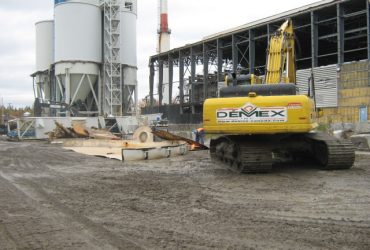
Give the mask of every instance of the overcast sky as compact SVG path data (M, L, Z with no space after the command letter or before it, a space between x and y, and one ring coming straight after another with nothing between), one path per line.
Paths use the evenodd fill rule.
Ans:
M2 96L6 105L11 102L13 106L20 107L33 104L34 99L31 74L35 71L35 22L53 18L53 0L0 0L0 21L2 29L0 33L0 105ZM225 1L215 0L169 0L169 25L172 31L171 40L171 48L179 47L202 39L202 37L285 11L317 1L312 0L286 0L282 1L270 0L249 1L245 0L229 0ZM138 0L138 18L137 33L139 95L140 99L146 96L149 91L148 83L149 75L148 62L149 56L155 54L157 34L157 0Z

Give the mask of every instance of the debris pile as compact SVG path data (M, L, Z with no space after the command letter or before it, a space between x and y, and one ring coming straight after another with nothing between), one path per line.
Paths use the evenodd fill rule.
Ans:
M63 148L69 150L84 154L103 157L125 161L149 160L153 159L168 158L186 154L189 150L189 144L180 138L175 139L175 138L158 142L154 141L154 136L150 127L146 126L142 126L135 130L132 140L124 140L116 136L108 131L94 128L88 129L84 123L74 123L70 129L57 122L55 122L56 126L53 132L49 134L50 141L53 143L57 143L62 144Z
M56 127L53 131L49 133L49 140L51 141L55 139L74 138L83 138L100 139L115 140L119 140L120 138L108 131L100 129L94 128L85 128L87 127L83 124L79 123L74 123L72 124L72 128L68 128L62 125L61 123L55 122L56 126Z

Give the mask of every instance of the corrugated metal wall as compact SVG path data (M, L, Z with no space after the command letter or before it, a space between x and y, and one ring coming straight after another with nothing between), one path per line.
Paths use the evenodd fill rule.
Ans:
M319 122L330 124L347 123L355 123L360 121L359 113L361 108L368 107L370 107L370 69L370 65L368 61L347 63L340 66L340 70L337 74L338 78L337 90L338 102L338 107L324 108L324 117L320 118ZM370 117L370 109L368 108L368 117ZM337 66L332 65L333 68Z
M337 65L329 65L329 66L314 68L314 75L315 83L316 97L317 107L327 108L330 107L338 107L338 82ZM299 89L299 93L306 95L308 91L308 80L311 75L311 69L307 69L303 70L297 70L297 84Z

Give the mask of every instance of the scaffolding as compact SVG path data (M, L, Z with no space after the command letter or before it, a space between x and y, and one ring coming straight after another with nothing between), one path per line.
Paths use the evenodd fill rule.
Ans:
M122 69L120 59L120 7L121 9L120 1L114 0L103 0L104 22L104 75L103 79L104 83L104 109L106 113L109 109L109 115L116 116L122 116L123 112L122 97Z

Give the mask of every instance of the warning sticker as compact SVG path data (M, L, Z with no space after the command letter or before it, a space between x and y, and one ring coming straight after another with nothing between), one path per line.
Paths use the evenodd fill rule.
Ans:
M250 103L246 103L243 107L239 108L225 108L216 110L217 123L268 123L287 122L288 117L287 116L287 107L258 107Z
M287 104L288 109L302 109L302 103L297 103L299 102L295 103L288 103L288 106Z

